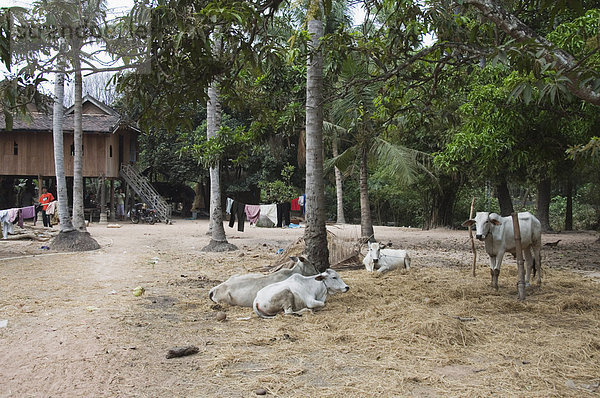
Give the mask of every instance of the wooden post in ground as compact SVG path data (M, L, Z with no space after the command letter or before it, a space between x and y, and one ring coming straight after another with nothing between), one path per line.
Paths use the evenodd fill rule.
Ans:
M127 218L128 213L129 215L130 207L130 202L131 190L129 184L125 184L126 188L125 193L125 198L124 202L125 206L124 205L125 218Z
M476 275L476 268L477 254L474 241L472 230L472 226L468 227L471 244L473 254L472 275L474 278ZM470 211L469 220L473 219L473 215L474 205L476 199L477 198L473 197L472 202L470 209Z
M99 223L102 224L107 224L106 207L106 191L105 176L103 175L101 176L100 197L100 218Z
M521 240L519 220L518 219L518 213L514 212L512 214L514 236L515 240L518 271L518 281L517 285L518 289L518 296L519 300L524 300L526 296L525 289L525 272L524 263Z

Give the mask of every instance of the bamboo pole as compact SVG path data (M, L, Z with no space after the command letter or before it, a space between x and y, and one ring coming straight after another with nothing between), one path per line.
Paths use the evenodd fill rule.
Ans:
M526 295L525 290L525 274L524 263L521 240L519 220L518 219L518 213L514 212L512 214L513 226L516 249L516 253L518 269L518 281L517 285L518 289L518 296L519 300L525 300Z
M468 228L471 244L473 254L472 275L474 278L476 275L476 268L477 254L472 231L472 226L469 226ZM477 197L473 197L470 209L470 213L469 218L470 220L473 219L474 204Z

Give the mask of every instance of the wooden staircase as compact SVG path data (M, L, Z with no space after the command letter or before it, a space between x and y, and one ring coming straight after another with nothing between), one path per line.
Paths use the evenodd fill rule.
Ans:
M171 217L171 208L167 203L154 188L145 177L140 174L135 167L129 164L122 164L120 170L120 175L125 181L139 196L148 206L155 210L160 220L168 223Z

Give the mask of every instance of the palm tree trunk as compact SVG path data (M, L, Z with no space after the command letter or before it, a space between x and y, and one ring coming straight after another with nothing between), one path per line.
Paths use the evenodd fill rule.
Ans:
M209 168L210 182L210 224L211 240L208 245L203 248L202 251L226 251L237 250L237 246L228 243L223 225L223 216L221 204L220 163L218 162ZM221 117L221 106L219 98L218 79L213 81L208 89L207 116L207 138L209 140L215 136L220 127ZM220 39L216 38L214 45L217 51L220 47ZM216 35L219 35L217 30Z
M337 208L337 224L344 224L346 223L343 206L343 193L342 178L341 171L336 167L334 167L336 186ZM332 140L332 146L333 156L336 157L340 154L338 152L337 137L334 136Z
M54 156L57 185L58 209L60 223L59 228L61 233L73 231L73 227L70 216L68 206L68 194L66 182L64 163L63 123L64 111L63 107L64 95L64 73L58 71L55 76L55 95L53 109L53 130ZM64 64L59 66L61 70Z
M219 174L220 163L215 164L209 170L211 184L210 185L210 216L212 227L212 232L211 239L218 242L227 242L225 231L224 232L221 204L221 196L220 173ZM219 98L219 91L217 87L218 82L213 82L208 90L209 99L207 105L207 139L211 139L216 135L220 125L221 108Z
M322 54L318 49L323 33L323 25L321 20L314 18L308 21L308 33L311 38L309 43L310 51L307 62L306 115L306 218L307 226L304 236L307 256L319 271L323 271L329 267L329 253L327 243L323 163L324 154L323 137L323 113L322 109L323 73L323 65Z
M360 171L359 183L361 212L361 238L365 240L375 241L370 204L368 188L368 179L367 156L367 148L361 148Z
M82 76L77 53L73 58L73 64L75 71L74 116L74 142L73 201L73 224L76 229L85 233L86 229L84 215L83 192L83 142L82 119Z

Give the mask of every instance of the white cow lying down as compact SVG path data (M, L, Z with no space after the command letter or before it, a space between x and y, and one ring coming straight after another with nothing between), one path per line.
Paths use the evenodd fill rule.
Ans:
M408 254L405 250L391 249L387 249L383 243L373 242L368 245L369 250L366 256L364 257L363 262L367 271L372 273L376 268L380 274L398 268L399 266L406 269L409 269L411 260Z
M256 295L259 290L266 286L286 279L295 274L300 274L308 276L317 274L316 269L305 256L290 257L296 264L290 269L282 269L270 274L253 273L249 274L235 275L231 276L228 280L212 288L209 292L209 298L216 303L222 303L247 307L252 307L253 302Z
M273 318L278 313L282 311L286 314L294 314L298 315L309 309L316 309L324 307L326 298L328 294L333 294L337 292L345 292L350 289L344 282L336 271L328 269L324 272L315 276L304 276L295 274L283 281L266 286L258 292L253 303L253 309L258 316L264 318Z

